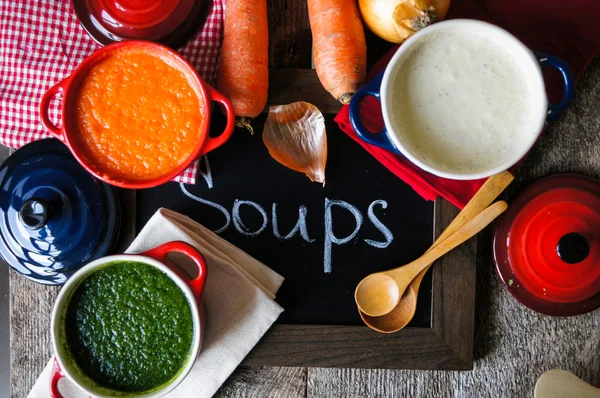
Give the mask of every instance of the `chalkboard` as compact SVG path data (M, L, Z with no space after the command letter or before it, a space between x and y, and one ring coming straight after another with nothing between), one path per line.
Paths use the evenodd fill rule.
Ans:
M158 208L165 207L191 217L283 275L286 279L277 295L277 300L285 310L278 322L298 324L362 325L352 296L356 285L367 274L405 264L421 255L433 241L433 203L425 201L408 186L386 169L336 126L332 115L326 115L328 154L325 187L310 181L306 176L288 169L272 159L262 141L261 132L266 118L265 114L254 121L255 135L238 128L230 141L201 160L203 174L194 185L184 185L171 182L156 188L137 191L137 229L141 229ZM431 327L432 281L429 274L421 285L417 312L410 326ZM223 119L215 111L211 129L215 132L223 131ZM288 236L296 225L295 234Z

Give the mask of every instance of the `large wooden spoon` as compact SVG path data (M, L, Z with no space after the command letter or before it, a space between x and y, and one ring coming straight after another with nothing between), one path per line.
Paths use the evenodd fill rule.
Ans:
M433 263L432 263L421 272L417 276L410 284L400 299L397 305L390 313L377 317L372 317L365 314L359 309L359 313L364 323L373 330L383 333L391 333L399 331L407 325L412 319L416 311L418 292L422 281L426 273ZM508 171L504 171L489 178L482 186L462 210L435 241L429 250L441 242L454 233L468 221L478 214L491 204L506 188L514 179L513 175Z
M507 209L507 202L499 201L488 207L460 228L453 234L427 252L416 260L406 265L390 270L369 275L360 282L355 291L355 300L360 310L370 316L382 316L392 311L397 305L401 296L415 277L433 262L448 252L472 237L482 230Z

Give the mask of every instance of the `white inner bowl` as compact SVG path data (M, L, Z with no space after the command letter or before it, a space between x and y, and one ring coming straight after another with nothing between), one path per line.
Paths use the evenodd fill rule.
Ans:
M469 180L487 177L508 169L515 164L531 149L545 123L548 106L543 78L539 64L533 53L515 37L502 29L488 23L472 20L452 20L435 24L415 34L401 46L392 59L383 76L381 87L382 111L390 138L398 150L419 167L441 177L459 180ZM452 51L458 61L450 62L441 56L437 57L420 58L417 51L424 51L421 46L440 47L442 43L451 44L442 49ZM474 38L476 43L489 42L489 54L497 53L489 66L481 52L473 51L465 37ZM477 84L461 65L482 68L483 89L476 93ZM488 115L495 105L496 114L501 114L502 120L492 123L495 118ZM460 107L457 111L442 107L448 100ZM506 79L510 68L521 72L514 75L516 79ZM498 111L502 101L509 106ZM438 93L447 97L437 99ZM484 110L467 112L467 109ZM475 122L480 127L473 128Z

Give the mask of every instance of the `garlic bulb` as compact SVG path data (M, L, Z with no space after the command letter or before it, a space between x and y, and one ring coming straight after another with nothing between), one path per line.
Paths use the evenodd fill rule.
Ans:
M450 4L450 0L358 0L359 6L364 21L368 28L378 36L389 42L398 43L402 43L413 34L423 28L433 23L444 19L448 11Z

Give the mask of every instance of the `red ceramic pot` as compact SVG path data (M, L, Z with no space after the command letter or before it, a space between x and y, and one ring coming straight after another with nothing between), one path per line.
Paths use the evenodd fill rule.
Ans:
M96 177L112 185L125 188L138 189L154 187L170 181L187 169L194 160L224 144L230 138L235 126L235 117L231 103L227 98L209 85L199 76L194 68L176 52L160 44L143 41L128 41L106 46L94 52L83 61L72 74L57 84L45 93L40 104L40 112L42 121L46 128L57 138L67 145L80 164L88 171ZM90 157L85 155L83 147L78 137L78 132L74 123L70 123L75 117L75 106L79 87L90 69L100 61L120 50L136 46L141 47L149 52L165 58L179 67L186 74L194 89L201 94L200 102L205 110L203 121L198 132L197 144L193 152L180 164L176 168L157 178L145 180L133 179L129 180L118 177L114 177L94 164ZM209 137L212 101L221 104L225 111L227 122L225 129L219 136ZM54 125L50 120L48 114L50 102L57 94L62 94L61 127Z
M582 314L600 307L600 181L578 174L558 174L540 179L523 190L512 202L509 208L496 224L493 245L494 260L498 274L508 291L520 302L531 309L547 315L560 316L570 316Z
M101 45L106 45L127 40L147 40L161 43L173 48L181 47L205 23L209 7L211 2L203 0L72 0L74 10L82 26L87 32L91 38Z
M103 257L88 264L75 273L64 286L60 292L55 303L52 315L51 334L55 354L54 365L50 383L50 394L52 398L63 398L57 386L60 379L66 377L73 383L92 397L115 397L120 396L154 398L162 396L173 390L189 373L201 348L205 327L205 314L202 300L207 272L205 259L194 247L184 242L176 241L166 243L148 251L138 254L126 254ZM122 261L143 263L157 268L174 281L186 297L191 309L194 331L192 347L187 361L177 375L166 383L149 391L137 393L127 393L110 389L98 384L85 375L83 371L71 360L65 339L65 318L71 298L79 285L90 275L107 264ZM166 256L171 252L178 252L184 254L192 260L198 269L198 276L191 280L166 261Z

